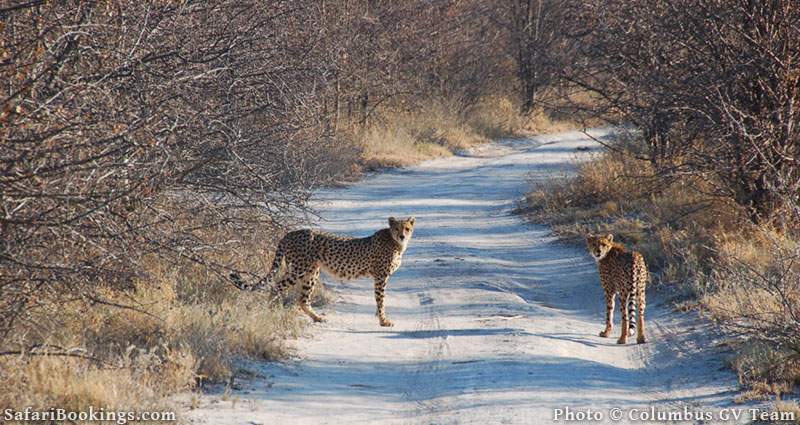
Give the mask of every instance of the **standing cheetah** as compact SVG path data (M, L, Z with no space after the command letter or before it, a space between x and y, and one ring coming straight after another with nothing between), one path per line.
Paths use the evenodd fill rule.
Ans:
M384 292L390 276L400 267L402 256L407 247L413 233L415 217L399 220L392 217L388 218L389 227L376 232L371 236L363 238L354 238L308 229L294 231L285 235L278 245L270 273L255 285L246 285L239 275L234 273L230 277L234 284L241 289L257 289L262 288L272 281L283 264L289 265L288 270L272 289L276 292L281 293L291 286L302 283L302 290L299 300L301 309L315 322L325 322L324 318L320 317L310 306L309 299L312 292L319 279L321 269L341 279L353 279L364 276L372 276L374 280L377 315L381 326L387 327L394 325L386 316L384 306Z
M608 337L612 330L613 313L616 294L620 296L621 334L618 340L617 344L626 344L628 335L633 335L634 328L638 328L637 343L645 343L644 317L646 304L645 292L648 275L647 267L644 258L639 252L628 252L622 244L613 242L613 235L609 234L605 236L587 236L588 249L597 262L602 286L605 292L606 308L606 328L600 333L600 337ZM635 302L639 306L638 325L634 325L635 313Z

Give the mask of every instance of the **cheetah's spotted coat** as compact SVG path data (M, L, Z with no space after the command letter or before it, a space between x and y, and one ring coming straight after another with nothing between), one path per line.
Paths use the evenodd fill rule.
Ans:
M287 234L279 243L269 275L254 285L246 285L237 274L232 274L231 279L236 286L242 289L257 289L265 286L274 279L283 263L287 265L288 270L275 284L273 289L280 294L292 285L303 284L299 300L301 309L316 322L325 321L310 307L309 298L319 280L320 268L341 279L353 279L364 276L372 276L374 280L375 295L377 306L376 314L381 326L393 326L392 322L386 317L384 305L385 291L390 276L400 267L402 257L412 236L415 221L413 217L401 221L392 217L388 219L389 227L378 231L371 236L362 238L354 238L308 229L294 231Z
M627 251L622 244L613 242L613 235L609 234L604 236L587 236L587 248L598 263L601 283L604 289L606 305L606 326L599 336L608 337L611 333L613 326L613 313L616 294L620 297L621 335L616 343L625 345L628 336L633 334L633 329L637 328L637 344L646 342L644 323L644 319L646 303L645 293L648 276L647 266L643 257L640 253ZM633 320L636 315L634 301L638 306L638 324L633 327Z

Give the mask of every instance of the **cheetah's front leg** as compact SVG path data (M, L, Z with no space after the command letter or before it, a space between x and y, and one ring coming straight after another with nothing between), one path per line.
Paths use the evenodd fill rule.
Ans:
M384 305L385 289L388 283L388 277L382 277L380 278L376 277L374 286L375 288L375 296L377 307L376 316L378 317L380 326L385 327L389 327L394 326L393 322L386 317Z

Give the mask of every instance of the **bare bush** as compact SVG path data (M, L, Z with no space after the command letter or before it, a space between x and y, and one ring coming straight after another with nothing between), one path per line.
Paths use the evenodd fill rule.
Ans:
M690 2L670 2L658 0L642 0L631 2L595 2L580 10L581 19L590 29L578 39L583 63L565 68L565 80L594 93L599 102L593 113L606 113L614 122L630 124L642 131L644 146L634 154L647 158L666 177L690 173L702 177L715 187L711 195L731 198L749 210L752 222L771 221L787 208L782 199L797 204L800 185L797 162L800 145L800 93L797 88L800 76L800 9L795 1L781 0L767 3L735 0Z
M127 2L26 4L3 10L2 104L0 162L2 185L2 225L0 333L9 332L15 318L44 298L67 300L81 298L103 303L95 289L101 286L126 287L140 270L141 257L150 253L183 258L219 268L227 266L206 261L213 247L206 235L213 229L285 225L304 208L310 186L327 178L335 145L321 124L318 97L313 88L319 84L319 64L305 54L316 14L287 1L264 6L220 1L201 4L152 3L144 6Z

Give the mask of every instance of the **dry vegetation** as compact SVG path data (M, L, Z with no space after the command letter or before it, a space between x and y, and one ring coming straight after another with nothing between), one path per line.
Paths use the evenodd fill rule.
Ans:
M143 273L125 291L102 287L94 294L101 302L78 297L55 301L42 298L38 307L30 310L4 343L0 383L7 389L0 397L0 404L11 406L57 407L84 412L87 406L129 410L175 409L164 398L179 391L192 389L205 382L226 381L236 373L235 358L242 357L269 360L285 358L292 351L285 341L300 334L304 323L295 312L269 300L265 294L242 293L202 267L190 262L174 263L152 256L143 261ZM249 247L267 260L266 245Z
M362 161L364 166L369 169L410 165L424 160L447 155L496 138L511 136L529 131L524 124L533 120L534 115L524 120L517 106L507 97L491 96L479 99L477 104L458 114L458 108L443 102L429 103L412 112L386 111L368 127L355 129L353 137L362 147ZM554 128L549 122L544 130Z
M212 380L225 380L234 373L237 356L276 360L288 354L286 341L302 329L294 314L256 294L237 294L224 281L231 270L255 279L263 273L276 237L307 220L311 190L367 168L400 166L451 153L488 139L532 131L552 131L604 121L638 129L638 137L581 169L578 178L534 189L529 198L532 216L555 223L562 235L611 230L646 253L662 281L684 283L730 330L771 355L741 356L742 379L778 388L797 377L797 311L786 302L796 300L796 268L784 266L796 250L798 172L798 8L794 2L701 1L688 3L641 0L620 3L541 0L350 1L316 0L173 2L47 2L39 0L0 4L0 324L0 402L3 406L140 408L165 404L162 396ZM751 359L784 359L785 368L767 368ZM739 302L742 293L763 293L755 305ZM777 317L766 329L753 322L762 315ZM718 264L729 256L743 262ZM780 337L758 339L763 331Z

